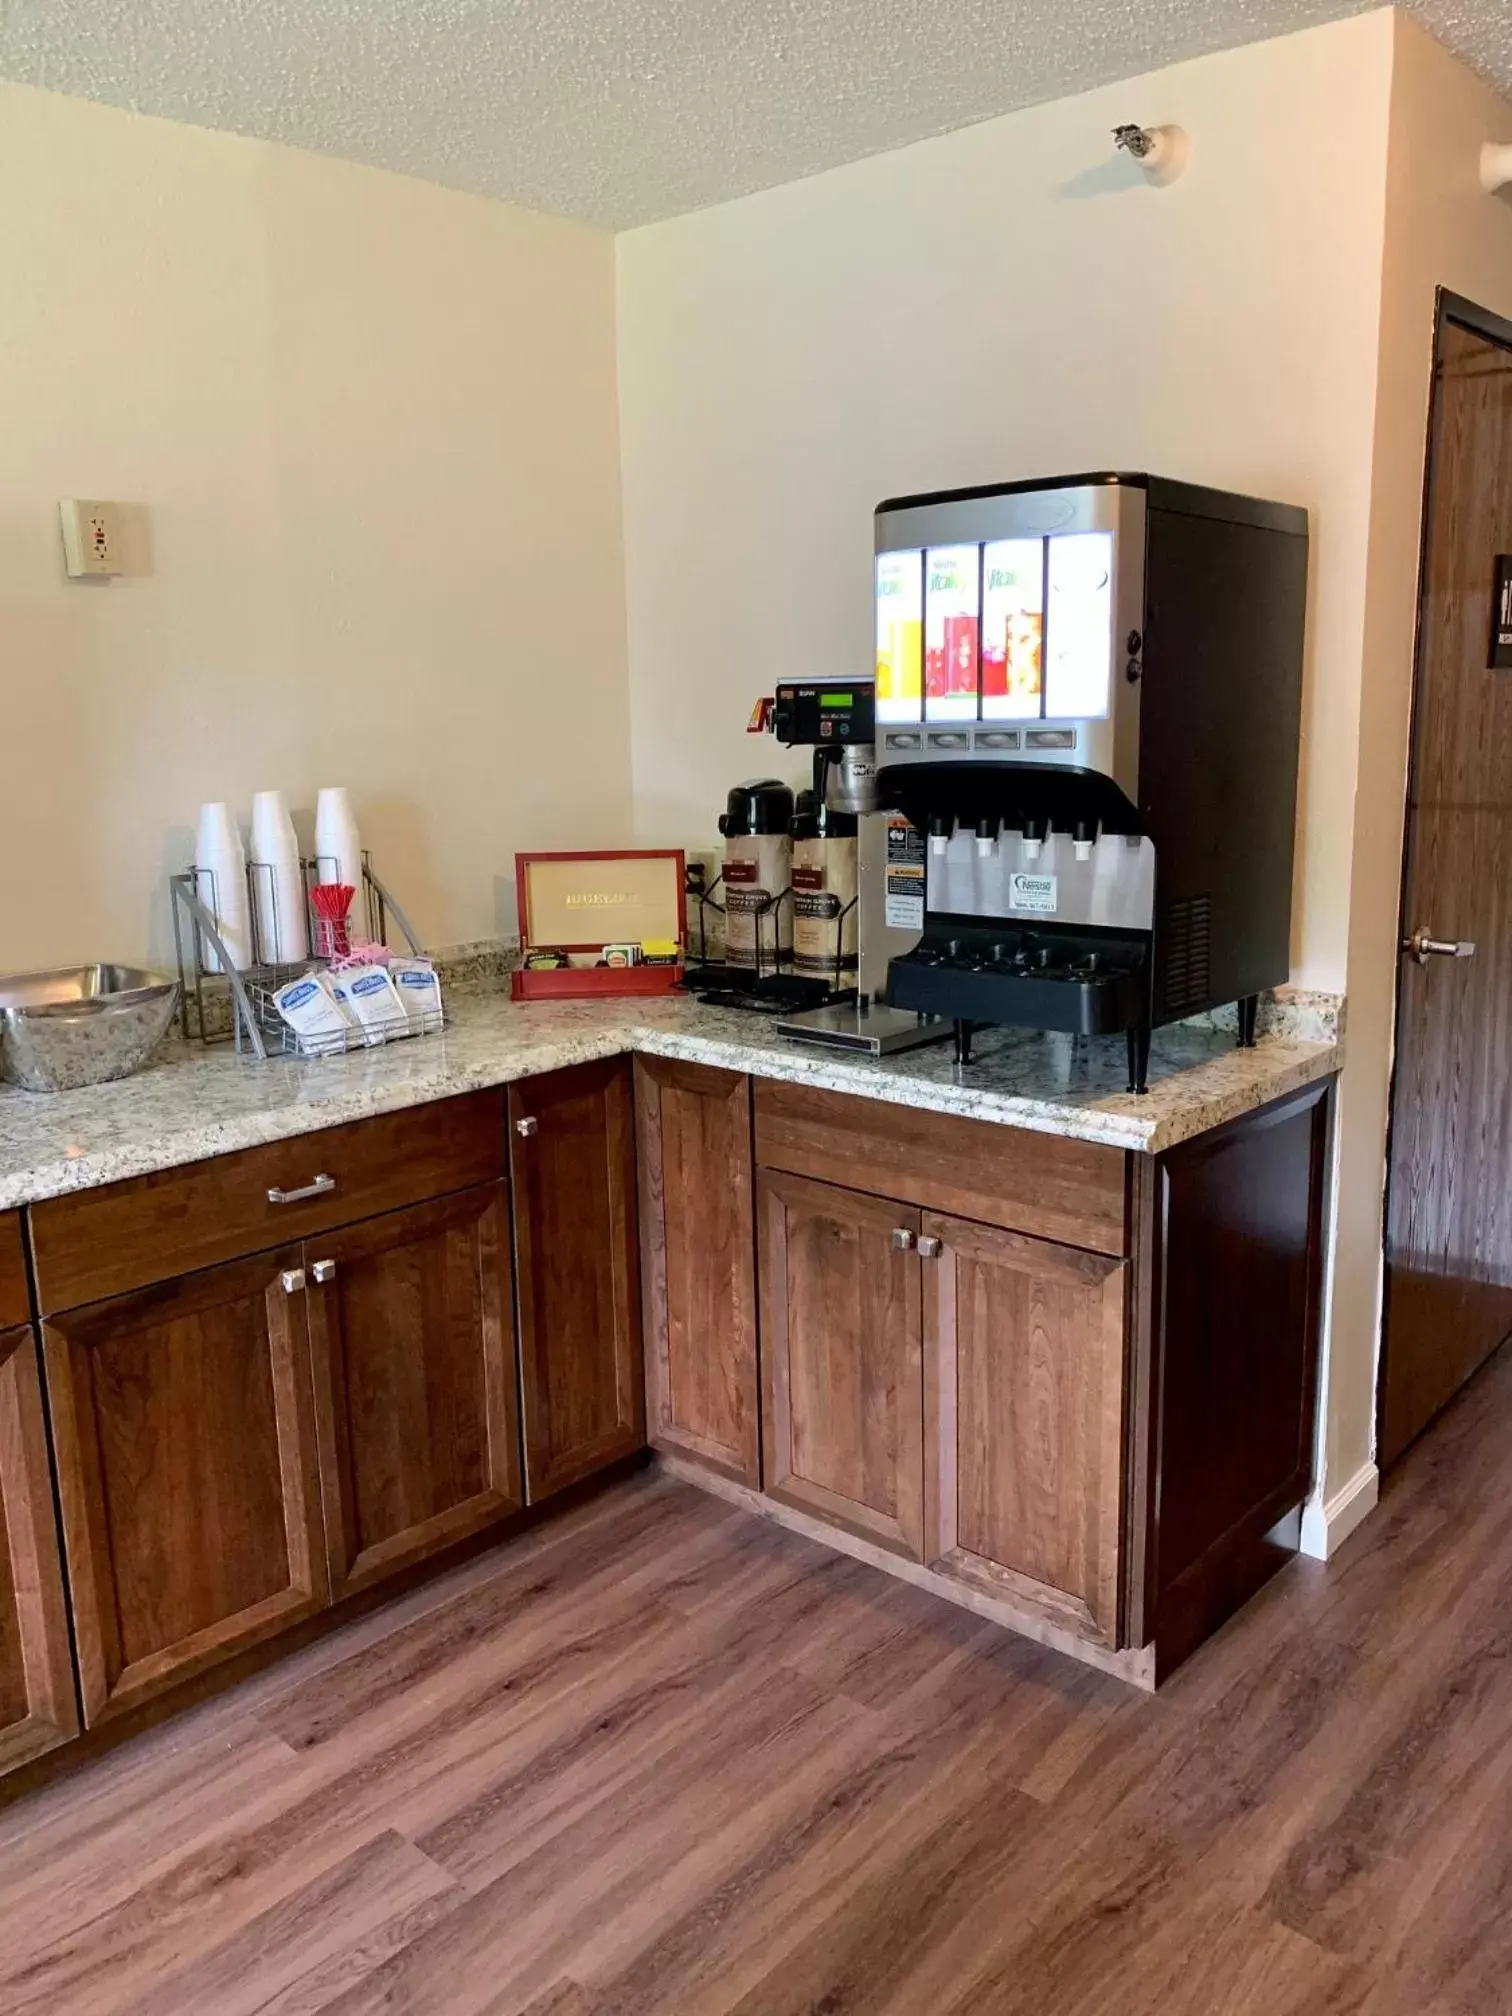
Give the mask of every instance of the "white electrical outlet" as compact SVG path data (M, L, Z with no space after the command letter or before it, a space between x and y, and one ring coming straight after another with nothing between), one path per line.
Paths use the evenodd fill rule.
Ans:
M120 506L114 503L97 500L62 500L60 510L67 569L69 577L112 576L122 572Z

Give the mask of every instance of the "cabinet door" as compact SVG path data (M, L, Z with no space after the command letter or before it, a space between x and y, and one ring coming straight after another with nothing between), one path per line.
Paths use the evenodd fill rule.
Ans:
M628 1061L617 1058L558 1071L509 1088L510 1140L522 1386L526 1496L531 1504L645 1444L631 1084Z
M505 1191L497 1182L376 1218L306 1242L305 1257L313 1379L327 1553L333 1599L387 1576L521 1507L521 1496Z
M95 1725L313 1614L328 1600L301 1294L286 1291L281 1274L299 1265L297 1249L221 1266L53 1317L43 1326L68 1571L86 1722Z
M0 1332L0 1773L13 1768L73 1736L78 1726L49 1463L33 1335L29 1327Z
M1117 1639L1122 1489L1125 1262L1012 1233L926 1213L923 1242L940 1241L937 1256L925 1262L927 1332L938 1361L941 1468L936 1542L942 1566L997 1593L1031 1604L1067 1627L1112 1645Z
M920 1267L915 1248L919 1212L837 1186L764 1170L758 1173L764 1385L764 1453L766 1488L772 1495L906 1556L924 1558L926 1473Z
M760 1483L756 1297L750 1080L741 1074L657 1058L638 1058L635 1067L635 1104L639 1154L643 1300L649 1430L652 1444L694 1457L753 1486Z

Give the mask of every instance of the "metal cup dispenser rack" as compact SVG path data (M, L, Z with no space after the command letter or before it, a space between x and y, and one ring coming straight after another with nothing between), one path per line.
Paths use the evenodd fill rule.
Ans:
M686 891L696 905L696 957L691 957L683 982L684 990L713 1005L765 1007L777 1014L851 1000L857 992L854 965L847 971L844 950L846 921L857 907L856 897L836 912L832 920L835 950L832 977L796 971L782 963L782 909L793 905L792 886L764 898L752 908L755 926L755 966L737 966L709 958L709 911L724 917L727 908L714 894L725 881L722 870L705 886L700 864L690 864Z
M333 964L328 950L294 962L274 962L263 940L268 923L275 943L280 940L277 876L268 864L247 863L250 962L238 969L216 923L222 912L214 870L192 866L170 878L175 949L180 983L179 1019L182 1036L208 1045L228 1040L261 1061L273 1056L311 1057L364 1049L383 1041L440 1030L445 1020L441 1010L419 1016L403 1014L388 1023L357 1025L337 1036L302 1037L283 1020L274 998L278 990L298 975ZM423 956L423 948L402 909L375 872L364 849L359 899L368 942L387 945L391 919L412 955ZM310 856L300 862L311 946L320 945L329 923L315 914L310 893L333 863ZM211 982L225 981L225 996Z

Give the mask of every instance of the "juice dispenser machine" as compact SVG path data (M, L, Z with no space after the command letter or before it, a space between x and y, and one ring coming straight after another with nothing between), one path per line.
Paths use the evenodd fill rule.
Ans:
M1256 995L1287 979L1308 544L1306 513L1288 506L1145 475L1098 474L890 499L876 511L876 671L873 705L880 820L862 860L879 901L861 911L863 977L894 1010L948 1019L965 1062L976 1023L1127 1035L1131 1089L1144 1089L1151 1029L1236 1001L1241 1042L1253 1042Z

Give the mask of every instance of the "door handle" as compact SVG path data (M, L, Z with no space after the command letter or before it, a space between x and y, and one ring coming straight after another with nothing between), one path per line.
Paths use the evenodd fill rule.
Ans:
M270 1187L267 1192L267 1200L270 1205L288 1205L330 1193L336 1189L336 1179L329 1174L321 1173L316 1175L309 1184L293 1189Z
M333 1279L336 1272L337 1264L333 1259L326 1258L314 1262L310 1270L312 1278L317 1285L325 1285Z
M894 1250L900 1252L909 1252L915 1249L915 1236L912 1231L906 1228L894 1228L891 1237L891 1242Z
M304 1270L299 1268L283 1269L280 1274L280 1285L287 1296L303 1291L306 1285L306 1278Z
M1435 939L1427 929L1420 929L1404 940L1401 949L1424 967L1433 956L1463 959L1475 956L1476 948L1474 941L1448 941Z
M916 1249L920 1259L932 1259L938 1256L942 1243L939 1237L933 1235L921 1234L916 1241Z
M534 1116L523 1116L515 1122L516 1133L525 1138L530 1138L538 1132L538 1119Z

